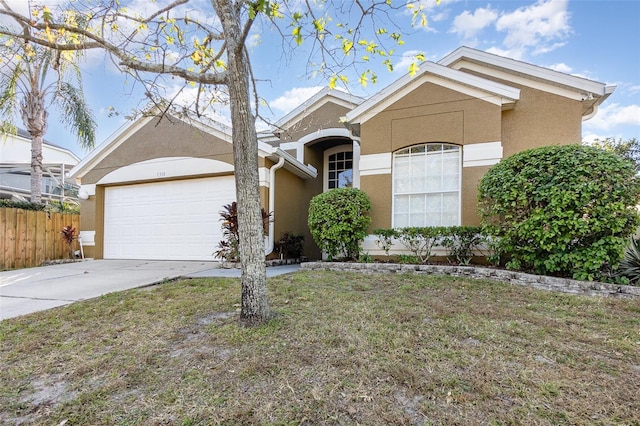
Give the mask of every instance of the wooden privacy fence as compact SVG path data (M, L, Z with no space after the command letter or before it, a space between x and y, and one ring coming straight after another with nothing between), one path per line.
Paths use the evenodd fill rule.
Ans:
M44 262L56 259L63 259L68 257L68 247L61 234L62 228L70 225L76 229L76 236L79 232L80 214L57 213L42 211L36 211L11 208L0 208L0 269L9 269L39 266ZM76 239L72 246L74 250L78 250L78 244Z

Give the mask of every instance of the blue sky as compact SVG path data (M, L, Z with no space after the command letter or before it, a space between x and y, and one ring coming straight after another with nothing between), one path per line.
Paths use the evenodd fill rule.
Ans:
M360 87L354 77L350 89L354 94L366 97L380 90L405 73L408 62L405 57L412 52L423 51L428 60L437 61L461 45L469 46L609 84L617 84L617 89L601 107L596 117L583 123L583 138L589 140L607 137L640 139L640 1L636 0L551 0L525 1L443 0L436 6L434 0L428 0L427 5L428 26L414 31L405 38L406 43L393 59L395 70L390 74L382 64L370 64L379 77L378 83ZM259 85L259 93L269 104L276 120L329 83L320 77L310 79L304 76L308 57L302 52L283 62L279 43L273 41L276 34L258 26L251 47L253 66L258 78L267 79ZM85 93L98 121L98 145L125 123L122 116L109 117L110 106L125 113L140 105L143 98L129 77L127 81L103 55L91 54L89 62L84 64ZM46 139L70 149L81 157L87 154L77 144L75 138L60 124L54 112L51 117ZM11 0L14 5L25 0ZM143 4L147 0L132 0Z

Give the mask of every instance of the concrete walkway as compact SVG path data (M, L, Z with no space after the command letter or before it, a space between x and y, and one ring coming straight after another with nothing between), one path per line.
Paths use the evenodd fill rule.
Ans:
M191 261L102 260L84 260L86 261L0 272L0 320L19 316L64 305L118 291L150 285L182 276L191 277L240 277L239 269L222 269L217 262ZM267 276L273 276L298 271L299 264L267 268Z

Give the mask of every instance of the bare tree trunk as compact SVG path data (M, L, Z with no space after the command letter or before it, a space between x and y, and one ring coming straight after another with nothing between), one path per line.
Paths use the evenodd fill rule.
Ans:
M263 323L272 317L267 295L263 225L260 207L258 161L258 147L254 116L251 111L249 77L249 65L242 41L242 32L240 24L239 10L234 9L231 1L212 0L222 22L228 50L227 66L231 116L239 233L239 254L241 265L242 294L241 299L241 321L249 326Z
M26 94L21 105L21 112L23 121L31 138L31 194L30 201L34 203L41 203L42 184L43 138L46 131L47 125L48 113L45 108L44 101L44 93L35 90Z

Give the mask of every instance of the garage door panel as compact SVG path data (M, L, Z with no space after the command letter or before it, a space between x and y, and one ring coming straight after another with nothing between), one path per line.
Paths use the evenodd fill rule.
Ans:
M219 213L223 206L235 199L235 182L232 176L153 183L106 188L105 195L104 258L188 260L213 260L212 254L222 237L222 232L220 228Z

